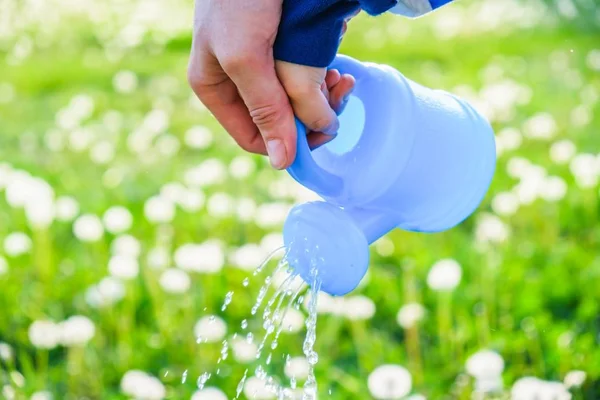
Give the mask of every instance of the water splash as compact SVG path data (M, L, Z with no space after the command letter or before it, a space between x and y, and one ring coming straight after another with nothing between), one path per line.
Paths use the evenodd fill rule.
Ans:
M234 291L229 291L226 295L224 301L224 302L221 308L221 311L224 312L232 301L233 295L234 295Z

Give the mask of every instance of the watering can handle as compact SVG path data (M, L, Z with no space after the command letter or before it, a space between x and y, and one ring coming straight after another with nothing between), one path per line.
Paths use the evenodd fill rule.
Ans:
M340 177L329 172L318 165L312 156L310 147L308 146L306 128L296 117L295 121L297 130L297 144L296 157L293 163L287 170L290 175L298 182L307 188L316 192L320 195L326 197L335 197L342 193L343 186L343 182Z

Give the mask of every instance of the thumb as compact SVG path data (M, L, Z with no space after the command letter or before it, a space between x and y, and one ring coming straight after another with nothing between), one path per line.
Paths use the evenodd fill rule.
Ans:
M311 67L280 61L276 61L276 68L279 78L286 91L295 114L306 126L310 131L317 132L321 132L331 136L336 136L339 127L339 123L335 112L329 104L329 100L326 96L327 90L323 90L325 79L327 72L326 68Z
M293 112L286 93L279 80L276 73L272 56L268 51L263 54L256 53L243 56L239 53L231 58L222 60L221 64L223 69L234 83L263 139L272 166L277 169L287 168L295 158L296 146L296 130Z

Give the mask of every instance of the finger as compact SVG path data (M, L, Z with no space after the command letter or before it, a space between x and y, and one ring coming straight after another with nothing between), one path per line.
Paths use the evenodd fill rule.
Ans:
M349 97L353 90L355 85L355 81L354 77L348 74L343 74L338 83L329 89L329 103L332 109L339 115L343 110L348 101Z
M324 83L325 83L327 89L328 89L334 86L340 81L341 77L341 76L340 72L336 69L329 69L331 70L327 70L327 71Z
M253 122L257 126L264 141L273 168L282 169L287 168L294 159L296 150L296 130L293 112L285 91L276 75L272 53L271 49L265 49L262 53L254 51L250 54L244 54L239 51L223 58L222 64L225 71L235 84L248 110Z
M229 78L220 66L217 60L209 54L192 51L188 69L188 82L197 96L223 127L244 150L254 153L266 154L266 148L258 129L252 120L246 106L241 98L235 85Z

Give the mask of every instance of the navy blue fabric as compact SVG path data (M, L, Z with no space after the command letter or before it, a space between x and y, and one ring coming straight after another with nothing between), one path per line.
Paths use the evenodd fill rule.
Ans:
M339 45L344 19L351 15L361 8L371 15L381 14L397 4L397 0L284 0L282 16L278 34L274 46L274 55L276 59L293 63L318 67L326 67L333 61Z

